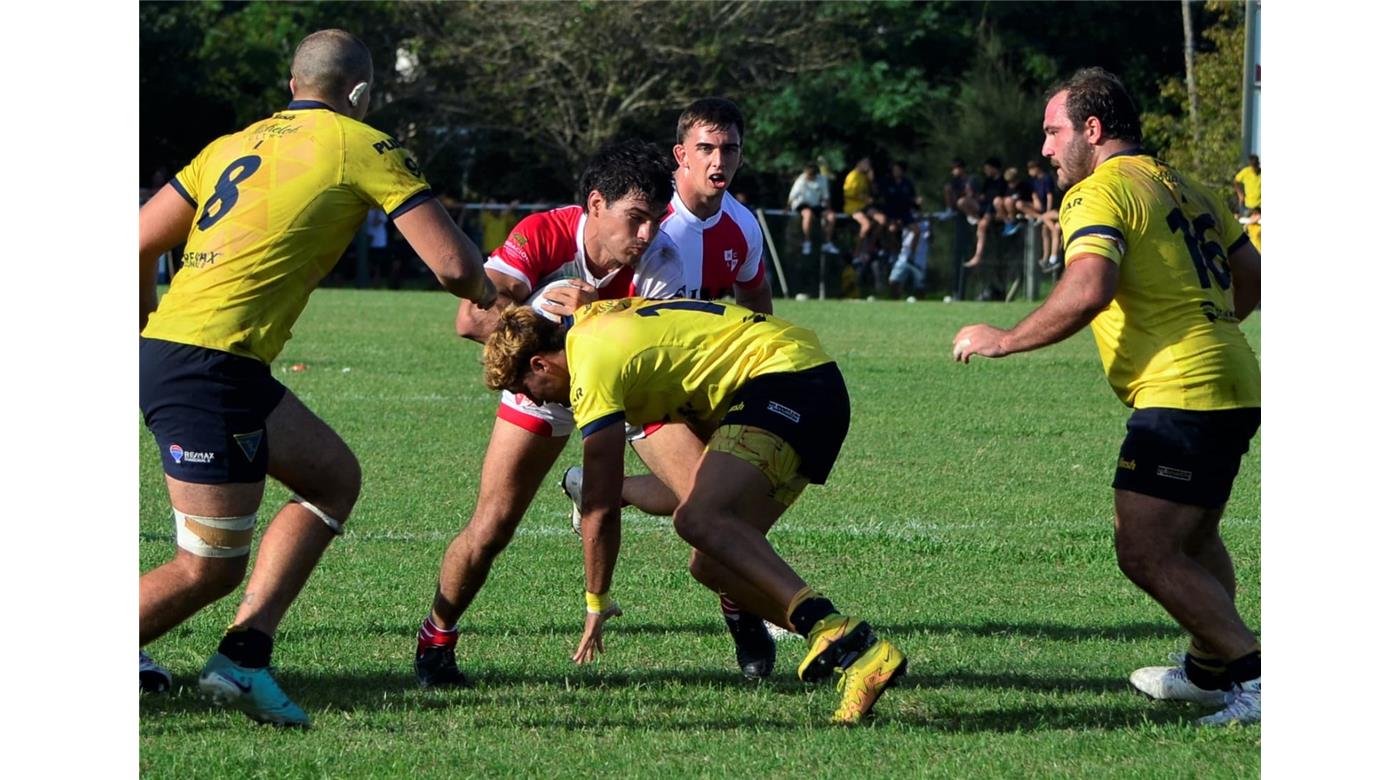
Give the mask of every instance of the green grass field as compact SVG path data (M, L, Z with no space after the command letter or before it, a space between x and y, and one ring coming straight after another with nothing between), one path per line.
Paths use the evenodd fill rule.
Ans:
M455 300L441 293L323 290L315 294L273 372L347 439L364 466L364 493L345 536L334 544L282 627L274 660L280 682L316 721L310 733L279 732L208 704L195 693L195 677L233 615L236 593L147 648L176 675L174 694L140 700L141 769L150 777L532 776L833 777L1243 777L1260 771L1260 728L1205 730L1190 725L1202 709L1150 702L1129 692L1127 674L1185 646L1170 617L1117 572L1111 544L1111 475L1128 411L1112 396L1088 332L1044 351L963 366L950 360L951 337L960 325L981 320L1008 326L1030 311L1027 304L778 301L777 314L816 330L845 373L853 401L852 429L828 486L810 488L770 535L776 547L810 583L897 643L910 656L910 673L880 701L876 723L850 730L825 725L837 698L831 683L809 688L795 680L801 640L782 640L774 677L758 686L741 680L715 598L686 574L687 549L663 520L624 510L624 545L613 590L627 614L609 623L608 652L598 664L580 670L569 661L582 623L580 544L568 527L566 499L548 482L464 622L459 657L477 687L459 692L422 692L410 669L416 628L428 608L444 546L469 518L497 398L480 383L479 347L452 334ZM1242 612L1253 627L1260 621L1260 438L1244 461L1222 529L1238 569ZM155 446L141 429L141 570L153 568L174 552L171 525ZM261 520L285 499L286 490L271 484ZM580 457L575 437L556 471ZM1259 349L1259 317L1245 328Z

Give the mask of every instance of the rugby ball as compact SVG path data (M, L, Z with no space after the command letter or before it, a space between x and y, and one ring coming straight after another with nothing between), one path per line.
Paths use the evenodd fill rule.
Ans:
M553 322L561 322L560 315L544 310L540 305L547 301L558 305L562 302L549 297L549 292L558 288L571 286L571 279L560 279L544 285L533 292L527 300L532 309L539 315Z

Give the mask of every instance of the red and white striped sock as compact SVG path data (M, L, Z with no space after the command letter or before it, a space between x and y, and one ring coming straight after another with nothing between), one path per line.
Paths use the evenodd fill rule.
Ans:
M455 626L449 629L442 629L437 627L432 620L431 616L427 616L424 620L418 633L418 647L417 651L420 655L427 650L443 648L451 650L455 648L459 634L458 630Z

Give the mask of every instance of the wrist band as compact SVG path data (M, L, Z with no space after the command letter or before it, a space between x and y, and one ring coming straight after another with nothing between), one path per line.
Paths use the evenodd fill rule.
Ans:
M601 614L613 606L613 600L608 591L601 594L596 594L586 591L585 596L586 607L589 614Z

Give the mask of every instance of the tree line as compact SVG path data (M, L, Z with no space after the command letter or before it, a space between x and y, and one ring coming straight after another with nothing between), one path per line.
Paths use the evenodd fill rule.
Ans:
M297 41L315 28L342 27L362 38L375 54L376 86L367 122L405 141L437 191L462 199L568 201L581 161L611 137L630 133L670 147L678 110L698 96L723 95L735 100L746 113L745 167L735 185L759 203L778 205L803 163L821 156L840 173L868 154L880 165L905 160L923 193L938 191L954 156L976 165L990 155L1016 165L1039 155L1044 90L1080 66L1101 65L1121 76L1144 110L1145 143L1152 150L1225 191L1239 157L1243 5L1219 0L1184 8L1182 2L761 2L757 0L565 2L144 2L140 4L140 102L142 183L158 169L173 173L214 137L259 119L287 102L287 68ZM1196 124L1192 127L1183 53L1187 29L1195 45Z

